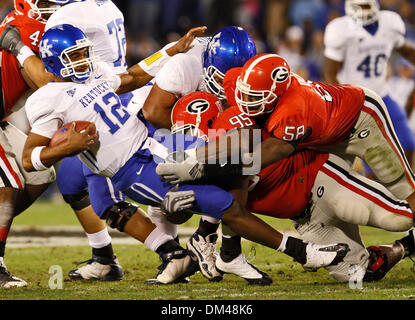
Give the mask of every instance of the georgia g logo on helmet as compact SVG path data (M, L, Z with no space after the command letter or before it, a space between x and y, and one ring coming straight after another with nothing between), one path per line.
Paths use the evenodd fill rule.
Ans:
M289 72L287 68L280 66L278 67L272 71L271 76L272 79L277 82L284 82L289 76Z
M192 114L196 114L205 112L209 107L209 102L206 100L202 99L198 99L193 101L188 104L186 109L187 111L188 112Z

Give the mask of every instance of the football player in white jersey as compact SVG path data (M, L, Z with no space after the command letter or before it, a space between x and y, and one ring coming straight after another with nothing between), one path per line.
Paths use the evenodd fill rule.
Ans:
M143 107L143 115L155 128L171 128L171 110L178 99L194 91L209 91L226 102L226 98L221 84L226 71L234 67L240 67L250 58L256 54L255 44L246 31L238 27L224 27L214 34L211 39L201 38L196 38L194 47L186 53L176 55L167 62L156 75L153 81L154 85ZM241 240L240 236L231 231L226 225L222 224L222 245L219 256L216 252L217 231L220 221L204 215L200 221L199 228L188 241L187 247L195 253L199 259L200 270L205 277L211 281L220 281L223 277L216 269L216 259L220 260L222 266L221 270L227 273L235 274L245 279L251 284L268 285L273 281L265 272L259 270L248 262L241 249Z
M324 36L325 54L324 76L326 81L330 83L350 83L369 88L378 93L382 98L386 105L399 140L411 165L413 161L413 152L415 148L415 140L409 126L405 112L389 95L387 80L387 65L392 52L396 52L411 62L415 64L415 48L405 40L405 26L401 17L396 12L385 10L380 10L378 0L346 0L345 5L346 15L332 20L326 27Z
M196 212L202 212L217 219L221 219L241 236L288 254L306 267L314 269L341 262L348 250L348 246L344 244L334 244L319 246L281 234L247 211L235 200L233 194L225 191L214 185L189 184L180 184L173 192L170 186L159 179L156 171L157 163L166 159L170 151L194 147L204 142L200 139L190 136L166 134L155 131L142 116L131 115L121 104L119 97L114 91L121 84L114 75L110 75L105 65L96 63L91 48L91 43L81 30L70 25L63 25L48 30L44 35L40 46L42 59L48 71L54 74L54 81L36 91L28 100L26 110L32 129L25 143L23 154L23 166L28 171L43 170L66 156L78 154L80 158L93 172L109 177L118 190L137 202L155 206L165 206L170 211L176 206ZM162 274L155 280L160 283L171 282L195 271L191 252L183 249L170 237L162 232L147 217L137 210L108 212L106 217L109 224L127 232L146 244L160 255L165 263ZM75 132L74 125L69 129L67 141L54 147L49 146L50 138L63 123L70 123L79 120L94 122L83 132ZM166 272L166 264L170 272Z
M94 44L94 53L112 69L115 73L120 74L128 72L136 81L131 81L132 85L124 90L127 91L136 88L148 82L168 58L178 52L186 51L194 36L202 34L205 28L195 28L177 42L170 44L138 65L133 66L127 70L125 59L125 44L124 17L118 8L109 0L52 0L31 3L32 9L46 25L45 30L49 29L57 24L68 23L76 25L87 34ZM76 157L63 160L58 171L58 186L65 199L75 211L78 218L86 233L92 248L92 257L85 266L70 271L69 276L73 279L119 280L123 278L122 269L113 253L110 236L104 222L98 218L117 201L121 205L124 198L115 191L109 180L93 174L85 169ZM51 80L51 75L45 72L42 62L35 55L26 60L24 65L30 76L37 80L38 85L42 86ZM94 199L90 199L87 188L90 183L93 190ZM127 105L133 94L120 99ZM139 90L133 96L142 95L143 90ZM95 199L95 194L99 195L101 199ZM95 202L90 206L90 200ZM96 213L92 210L94 206Z

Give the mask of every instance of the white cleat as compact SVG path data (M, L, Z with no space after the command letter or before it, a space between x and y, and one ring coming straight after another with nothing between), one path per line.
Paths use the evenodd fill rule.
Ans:
M161 256L162 261L162 265L159 266L159 272L155 279L149 279L144 282L147 284L162 284L185 283L189 282L188 276L189 277L194 274L198 269L197 259L191 251L181 249L183 250L177 250L173 252L168 253Z
M216 259L216 269L223 274L234 274L248 281L249 285L271 285L272 281L271 277L248 262L244 254L242 252L238 257L227 263L222 260L220 256Z
M216 246L217 234L213 233L209 235L205 238L195 232L187 242L187 248L195 254L198 259L199 269L203 276L207 278L210 281L221 281L223 277L221 273L216 270L216 262L218 254L216 250Z
M79 263L87 263L86 265L76 269L69 271L68 276L73 280L88 280L111 281L119 281L123 279L124 275L123 270L116 257L112 259L95 256L93 256L92 259Z
M324 245L319 245L312 243L308 243L306 247L306 262L303 266L306 271L316 271L318 268L336 265L344 260L343 259L347 253L350 250L348 245L343 243Z
M10 274L7 270L5 266L0 266L0 287L6 288L17 287L25 287L27 286L27 282L17 277Z

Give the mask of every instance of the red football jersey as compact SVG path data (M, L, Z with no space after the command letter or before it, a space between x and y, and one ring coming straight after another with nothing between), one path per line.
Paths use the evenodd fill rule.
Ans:
M236 67L238 68L233 68L228 70L225 75L223 82L223 86L227 101L230 106L236 106L235 93L236 81L241 72L242 68L243 67Z
M292 81L289 88L280 99L265 125L265 129L275 137L287 141L294 141L300 139L304 134L309 126L312 130L312 134L297 147L301 148L325 146L335 144L347 138L360 113L363 106L365 96L361 88L351 85L333 85L316 82L307 82L298 75L293 74Z
M1 118L5 117L20 98L29 88L21 74L19 68L19 64L16 58L11 54L2 49L1 62L1 81L5 103L4 110L0 110ZM22 41L36 53L40 52L38 46L44 32L45 24L18 13L16 11L12 11L3 21L0 27L0 35L4 30L7 23L16 26L19 30L21 35Z
M303 211L307 204L310 197L312 187L319 170L326 161L329 155L310 150L303 150L292 155L261 170L258 175L260 179L254 189L249 193L248 202L248 209L253 212L279 218L292 218L297 216ZM217 130L222 129L227 130L245 127L255 124L254 120L241 112L238 107L234 106L227 109L219 115L212 127Z

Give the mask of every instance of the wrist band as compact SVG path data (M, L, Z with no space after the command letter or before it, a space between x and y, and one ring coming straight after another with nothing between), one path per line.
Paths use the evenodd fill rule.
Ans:
M38 171L48 170L48 167L44 166L40 159L40 155L41 151L47 146L39 146L34 148L31 154L31 159L33 167Z
M31 56L33 56L35 55L31 49L27 46L23 46L20 50L16 57L22 67L24 66L24 64L25 60Z
M165 49L161 49L149 57L139 62L138 65L148 74L154 77L159 70L160 70L170 57L167 53Z

